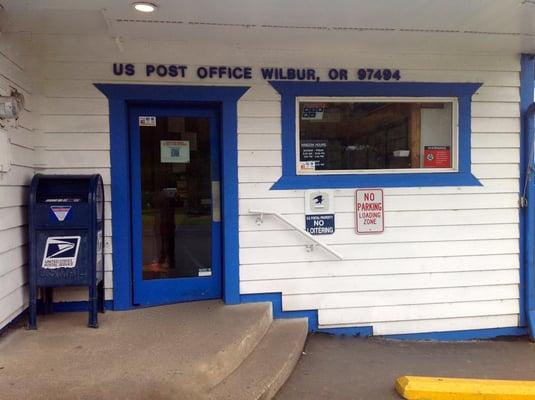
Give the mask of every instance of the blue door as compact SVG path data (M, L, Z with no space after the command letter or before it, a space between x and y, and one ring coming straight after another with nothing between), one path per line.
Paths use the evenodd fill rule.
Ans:
M222 293L221 248L219 123L217 111L212 109L174 106L135 105L129 108L131 159L133 278L133 304L145 306L190 301L220 298Z

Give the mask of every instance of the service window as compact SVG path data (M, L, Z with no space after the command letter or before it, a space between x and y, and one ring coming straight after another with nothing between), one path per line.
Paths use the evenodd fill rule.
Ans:
M456 98L326 98L297 97L296 131L297 136L296 145L297 175L324 174L420 172L457 172L458 154L458 132L457 113L458 107Z

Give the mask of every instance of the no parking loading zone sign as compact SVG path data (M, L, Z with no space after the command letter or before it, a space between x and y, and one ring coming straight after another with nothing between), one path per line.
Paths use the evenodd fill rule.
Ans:
M383 189L360 189L356 191L356 233L360 234L371 233L380 233L384 232L384 206Z

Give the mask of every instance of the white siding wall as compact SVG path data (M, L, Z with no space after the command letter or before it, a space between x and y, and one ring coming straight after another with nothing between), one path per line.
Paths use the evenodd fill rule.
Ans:
M28 187L34 172L33 166L34 156L32 101L31 82L27 71L22 49L23 43L13 36L3 34L0 43L0 95L9 95L12 89L16 89L25 96L26 106L18 122L10 121L0 121L0 130L7 131L11 143L8 152L12 162L10 171L6 173L0 173L0 329L21 313L27 306L27 206Z
M110 174L108 110L106 99L91 85L95 82L241 84L253 84L238 105L241 293L282 292L284 310L318 309L321 327L373 325L375 334L385 334L517 326L519 310L519 228L518 224L519 132L519 57L515 55L487 56L412 54L369 54L351 50L314 52L196 46L182 42L126 42L121 53L108 38L42 38L35 39L35 50L42 51L40 92L45 151L42 162L46 172L100 172L104 176L107 198L110 202ZM270 191L269 187L281 176L281 148L280 97L264 80L250 82L179 80L171 78L114 77L112 71L112 62L159 63L182 63L191 65L311 66L324 71L329 67L400 67L404 81L457 82L484 82L473 100L472 171L481 181L483 187L407 188L385 190L385 231L382 235L358 236L354 233L354 190L336 190L337 231L334 235L320 238L345 256L345 261L336 261L320 250L307 254L303 238L267 216L264 225L257 226L252 216L247 215L249 208L273 209L300 225L304 224L304 191ZM112 296L111 239L106 240L107 298ZM63 299L75 299L78 295L65 291ZM108 220L107 235L112 233Z

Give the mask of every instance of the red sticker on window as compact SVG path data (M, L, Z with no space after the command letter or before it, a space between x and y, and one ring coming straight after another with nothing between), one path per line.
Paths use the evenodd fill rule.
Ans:
M424 168L451 168L451 152L449 146L425 146L424 151Z

